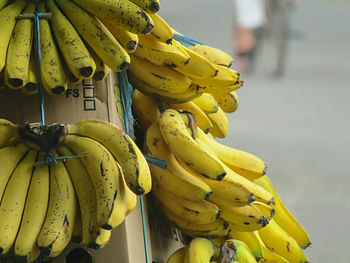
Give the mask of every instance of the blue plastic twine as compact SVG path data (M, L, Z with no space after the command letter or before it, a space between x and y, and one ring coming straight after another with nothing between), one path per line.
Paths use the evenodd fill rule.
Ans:
M193 38L184 36L176 33L174 33L174 39L179 42L183 45L189 47L197 45L197 44L202 45L204 44L198 41Z

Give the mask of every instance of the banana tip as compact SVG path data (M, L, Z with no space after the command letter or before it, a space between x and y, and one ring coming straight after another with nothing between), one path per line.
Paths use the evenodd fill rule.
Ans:
M204 198L205 200L209 199L209 198L213 192L211 189L208 193L207 192Z
M159 3L158 3L155 1L153 1L150 6L149 9L152 13L155 13L159 11L160 9L160 7Z
M252 202L256 201L254 194L252 193L249 197L248 199L248 203L252 203Z
M225 172L221 173L221 174L217 176L217 180L220 181L226 176L226 172Z
M95 242L92 242L86 245L88 246L86 247L96 250L100 248L100 245Z
M52 244L46 247L39 247L40 253L45 256L49 256L51 254L52 248Z

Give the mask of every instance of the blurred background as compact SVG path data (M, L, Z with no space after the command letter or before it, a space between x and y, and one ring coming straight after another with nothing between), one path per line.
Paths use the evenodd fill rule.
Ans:
M320 0L296 1L270 0L270 5L277 4L264 15L263 30L255 28L242 37L234 0L225 1L193 0L162 0L161 16L178 31L206 44L219 48L231 54L237 59L233 64L232 68L241 70L244 86L237 92L239 99L239 106L236 112L229 115L230 123L229 135L223 141L230 146L250 152L262 158L268 165L268 174L286 205L307 230L311 237L312 245L306 252L311 262L323 263L337 263L348 262L348 248L350 244L350 202L349 198L350 176L350 113L350 30L350 0ZM242 45L247 46L256 43L254 55L248 50L242 50ZM253 41L243 42L253 36Z

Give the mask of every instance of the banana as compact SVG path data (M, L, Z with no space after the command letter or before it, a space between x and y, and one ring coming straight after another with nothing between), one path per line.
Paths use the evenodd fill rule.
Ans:
M114 201L117 196L117 191L118 177L116 176L118 173L118 169L110 152L101 144L89 138L73 135L67 135L64 141L64 145L71 150L74 154L83 155L79 157L86 169L95 189L97 202L97 220L98 226L108 230L111 229L111 217L114 207Z
M144 82L148 85L162 91L173 93L178 93L187 92L190 87L192 83L190 78L172 69L165 67L156 65L145 60L135 56L131 53L131 58L132 62L129 69L131 75L130 79L133 83L133 76L137 76L137 78Z
M216 48L206 45L197 44L189 47L190 49L209 60L211 62L215 64L227 67L231 67L233 60L233 58L228 54L220 49Z
M8 182L1 201L0 208L0 229L1 233L0 238L0 254L6 254L10 249L15 241L18 230L20 226L22 216L25 204L27 194L31 178L33 173L34 167L34 163L37 157L37 151L29 151L24 158L15 169L12 174Z
M55 37L58 46L70 71L72 72L74 76L78 78L87 79L91 78L95 71L96 67L95 63L93 59L90 55L88 50L80 37L78 33L70 22L62 13L58 8L53 0L46 1L46 5L51 13L51 24Z
M19 162L23 159L23 157L28 150L26 146L22 143L18 144L19 145L5 147L0 149L0 179L1 177L0 184L0 201L1 201L7 184L13 172L17 166Z
M213 136L221 138L225 138L228 132L229 128L229 122L228 118L223 110L222 110L220 106L219 105L218 110L216 113L211 113L207 114L207 115L211 122L213 126L210 130L210 131Z
M173 45L169 45L163 42L154 39L148 36L139 36L139 42L138 47L134 54L139 57L147 60L156 65L161 66L172 68L180 67L185 65L189 63L190 59L190 55L180 46Z
M186 253L186 247L183 247L176 250L176 251L171 254L167 261L167 263L184 263L184 261Z
M137 49L138 45L139 39L138 35L127 30L121 27L114 21L107 20L103 19L100 19L103 23L122 46L128 53L132 53Z
M218 110L218 103L212 94L208 93L202 93L201 96L198 97L193 99L192 102L198 106L201 110L208 114L209 113L216 113Z
M172 45L176 47L182 48L183 50L189 54L190 58L189 62L185 65L174 68L177 71L187 76L191 77L194 81L198 79L198 80L202 80L204 83L209 79L216 77L218 71L214 64L207 60L207 59L200 55L178 42L178 41L174 40Z
M113 230L108 230L101 228L100 229L98 235L96 241L95 239L96 248L102 248L106 246L109 242L111 237L112 231Z
M6 5L8 1L9 0L0 0L0 11L5 5L6 7Z
M22 19L18 20L15 26L10 39L7 52L6 64L4 73L5 81L10 88L17 89L25 85L28 79L28 73L30 57L32 47L33 33L33 21L30 19ZM34 13L35 9L35 4L31 3L24 9L23 13Z
M97 17L103 19L108 19L115 22L129 31L138 34L149 34L152 30L154 26L153 22L149 15L143 10L139 7L133 3L127 0L73 0L75 3ZM82 18L77 15L78 20Z
M238 107L238 97L235 91L231 91L233 92L225 93L216 93L212 94L217 101L222 110L227 113L231 113L236 111Z
M31 179L21 223L14 246L14 251L16 256L26 257L28 261L33 252L38 250L37 238L43 225L49 202L50 179L48 166L44 163L45 153L40 153Z
M73 183L79 204L80 211L81 217L81 243L89 245L95 241L99 227L97 220L97 203L96 192L94 186L86 168L82 162L79 158L70 158L75 154L65 146L60 146L57 150L58 154L63 157L67 157L64 164Z
M277 193L274 188L270 180L267 176L265 176L254 180L254 182L268 191L275 197L274 202L272 206L276 211L274 219L279 225L283 229L297 241L300 247L307 248L311 243L310 238L306 231L303 227L286 207Z
M35 94L38 92L38 88L37 69L36 59L34 53L33 51L30 57L29 68L28 75L28 79L25 85L21 89L22 93L30 95Z
M196 123L198 127L205 131L207 131L212 128L213 128L213 126L210 120L205 112L201 110L201 108L191 101L179 104L171 104L165 108L170 108L192 113L194 115Z
M228 235L229 229L222 226L211 230L193 230L180 228L181 232L182 232L187 235L193 237L211 237L215 238L220 237L224 237Z
M68 134L75 134L92 138L107 147L108 149L117 160L121 166L126 181L130 189L137 195L147 194L151 189L151 177L148 165L142 153L133 140L116 126L110 123L98 120L83 120L73 125L67 125Z
M154 24L154 27L150 35L152 37L159 41L169 44L171 44L174 37L173 31L172 30L168 24L157 14L153 14L149 13L148 15L150 16Z
M110 69L101 59L89 46L89 51L91 55L95 62L96 68L96 69L92 78L96 81L101 81L105 79L108 75L110 73Z
M280 227L273 218L268 225L258 231L261 239L263 241L267 248L286 259L292 263L305 263L310 262L306 256L301 249L295 240L285 231Z
M41 54L41 73L42 83L46 91L50 94L58 95L64 92L67 88L67 82L64 68L59 53L58 49L55 42L51 31L49 22L45 19L40 19L39 23L40 27ZM45 3L38 3L37 6L38 11L44 13L46 12Z
M229 240L230 239L234 239L239 240L245 243L255 258L258 262L264 256L263 251L262 245L260 243L257 236L257 232L256 231L250 232L243 232L231 230L228 235Z
M242 226L249 226L254 227L255 225L256 230L260 229L264 227L269 223L268 221L257 208L250 205L239 207L234 207L228 206L218 203L211 201L212 202L218 206L221 212L221 217L230 223L235 225L235 229L239 231L240 231L239 227Z
M184 262L187 263L199 263L210 262L210 260L215 254L215 250L216 250L213 243L209 240L205 238L194 238L190 243L187 249Z
M265 175L267 167L265 163L258 157L250 153L245 152L225 145L217 141L213 138L205 134L199 130L200 137L205 143L216 155L217 157L231 169L240 175L250 180L253 180Z
M25 7L28 1L24 0L18 0L13 3L7 6L0 10L0 21L2 21L2 25L0 28L0 72L2 71L5 65L6 56L8 48L8 46L12 33L13 30L17 21L16 18L22 11Z
M270 205L268 205L264 203L257 201L256 201L251 204L253 206L254 206L260 210L260 211L269 222L274 216L276 212L276 210Z
M136 88L133 94L132 104L132 108L134 116L136 116L137 120L137 123L143 131L146 131L150 125L154 122L158 121L158 120L160 116L160 111L154 99L150 96L148 96L139 91Z
M227 237L218 237L216 238L212 238L211 240L213 244L219 247L221 247L224 243L226 241Z
M263 242L260 237L258 231L254 231L254 234L259 242L263 252L263 258L261 258L261 262L266 263L287 263L290 261L288 261L284 258L268 249Z
M151 12L154 13L158 12L160 8L160 5L159 0L129 0L138 6L143 9Z
M156 198L161 202L162 206L171 211L175 215L183 218L195 224L208 224L214 222L218 218L220 214L220 210L215 205L204 200L193 201L182 199L160 187L160 185L154 180L152 191Z
M128 54L111 33L102 23L102 22L92 15L69 0L57 0L56 2L82 37L88 44L104 62L110 68L115 71L125 71L129 66L130 62L130 58ZM87 5L93 9L102 10L97 7L94 7L94 2L103 4L106 2L116 2L114 1L80 0L75 0L76 3L85 8ZM91 11L91 8L86 10Z
M16 125L9 121L5 119L0 119L0 148L4 146L9 140L12 137L18 137L18 125Z
M257 261L252 253L248 247L245 243L239 240L234 239L230 239L225 242L232 242L235 246L237 249L237 251L236 260L241 263L256 263Z
M82 217L81 212L79 207L78 206L77 211L74 226L73 232L72 235L72 243L78 244L82 244L82 230L83 232L82 223Z
M64 165L60 160L54 164L50 166L49 172L50 180L50 192L48 208L44 222L37 239L37 243L42 254L50 257L54 257L60 254L68 244L70 242L73 232L77 209L77 202L72 182L68 173ZM57 159L58 155L55 152L52 157Z
M198 129L198 135L196 139L196 143L216 160L221 163L227 173L226 177L223 179L226 181L242 185L252 193L253 193L256 200L267 204L271 204L273 202L274 198L272 194L267 191L263 188L251 181L243 177L236 173L223 163L219 159L206 143L203 142L202 138L205 134L202 130Z
M168 109L162 113L159 120L159 124L161 132L166 143L170 149L178 158L183 159L186 164L193 169L203 176L212 179L217 180L221 180L225 177L226 173L224 169L220 163L212 157L205 151L199 147L189 133L188 133L186 125L184 123L180 113L172 109Z

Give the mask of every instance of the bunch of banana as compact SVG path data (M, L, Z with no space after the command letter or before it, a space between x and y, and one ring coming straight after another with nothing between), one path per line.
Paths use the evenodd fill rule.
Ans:
M111 234L111 229L120 225L128 214L135 208L137 201L137 195L147 194L151 189L151 178L149 168L143 155L129 136L110 123L98 120L83 120L75 124L54 124L47 126L39 124L30 124L16 125L6 120L0 119L0 164L2 168L0 172L0 254L6 254L12 247L16 256L25 258L28 262L32 262L41 254L50 257L54 257L61 253L71 240L86 245L91 248L97 249L108 244Z
M166 27L165 22L160 22L161 18L154 22L151 16L161 8L158 0L114 0L110 1L94 0L47 0L43 1L25 0L5 1L0 2L0 22L2 26L0 30L0 71L6 86L12 89L20 89L26 94L35 94L37 90L37 69L33 70L38 64L34 40L34 27L33 16L34 12L51 13L50 18L44 16L40 20L41 78L44 89L50 94L62 94L67 88L68 83L76 84L85 79L103 80L107 76L109 68L115 71L124 71L129 67L130 61L129 53L135 52L138 42L138 37L150 34L156 25L157 29L156 35L164 35L162 28ZM167 36L171 41L173 34L171 30L171 35Z

